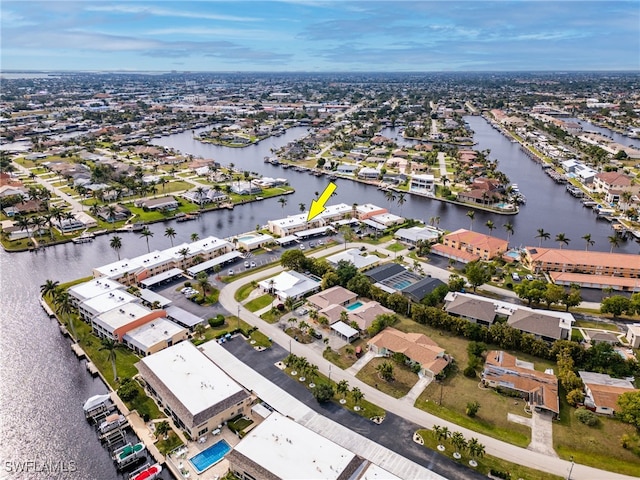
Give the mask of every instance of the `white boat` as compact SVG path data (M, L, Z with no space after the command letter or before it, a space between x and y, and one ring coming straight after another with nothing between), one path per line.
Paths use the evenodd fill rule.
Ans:
M111 403L111 398L110 394L106 394L102 395L96 395L90 398L84 403L83 408L86 413L90 412Z
M91 233L86 233L86 232L77 237L72 239L73 242L78 244L92 242L95 236Z
M140 442L134 445L130 443L114 451L113 457L119 468L123 468L128 465L132 463L145 455L146 448L143 442Z
M102 423L98 427L100 433L104 434L121 426L127 423L126 418L122 415L118 413L107 416Z

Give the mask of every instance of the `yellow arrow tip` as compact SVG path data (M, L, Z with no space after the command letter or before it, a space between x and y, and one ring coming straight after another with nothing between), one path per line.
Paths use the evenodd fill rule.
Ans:
M307 221L307 222L310 221L314 218L321 214L325 209L325 208L322 203L315 200L312 200L311 206L308 214Z

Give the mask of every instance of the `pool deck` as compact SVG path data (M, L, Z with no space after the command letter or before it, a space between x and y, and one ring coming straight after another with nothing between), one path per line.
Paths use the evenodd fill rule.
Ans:
M215 436L210 433L203 437L206 441L201 444L198 440L189 442L176 451L169 454L166 458L167 464L171 464L172 470L178 479L192 479L211 480L221 478L229 471L229 463L225 458L203 472L199 474L189 460L191 458L205 450L221 440L225 440L233 449L241 440L225 425L220 434ZM259 422L261 419L253 419Z

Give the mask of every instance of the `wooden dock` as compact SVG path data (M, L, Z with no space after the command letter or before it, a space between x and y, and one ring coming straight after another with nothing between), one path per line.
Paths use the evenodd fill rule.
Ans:
M91 362L88 361L86 364L86 368L93 377L97 376L99 372L98 371L97 367Z
M82 349L78 343L71 343L71 348L79 359L85 358L86 354L83 349Z
M42 297L40 297L40 303L42 307L45 311L48 314L49 318L55 318L55 314L53 311Z

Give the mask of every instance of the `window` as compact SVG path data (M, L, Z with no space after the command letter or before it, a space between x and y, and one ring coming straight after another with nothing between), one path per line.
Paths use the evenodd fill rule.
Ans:
M198 436L200 436L205 435L208 431L208 427L205 427L205 428L201 430L198 432Z

